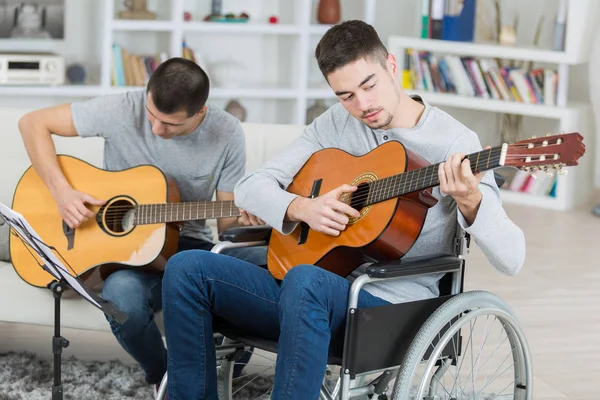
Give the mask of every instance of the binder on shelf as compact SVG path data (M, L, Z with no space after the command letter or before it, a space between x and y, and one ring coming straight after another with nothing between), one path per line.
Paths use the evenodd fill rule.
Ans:
M445 0L431 0L431 6L429 22L430 24L430 38L435 39L443 39L443 35L445 11Z
M421 38L428 38L429 36L429 20L430 4L430 0L420 0L422 1L421 18Z
M476 0L447 0L446 9L441 26L441 39L446 40L453 41L472 42L474 37L474 31L476 15Z

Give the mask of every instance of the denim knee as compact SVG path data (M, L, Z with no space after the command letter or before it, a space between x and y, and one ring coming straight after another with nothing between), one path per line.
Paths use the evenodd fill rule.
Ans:
M139 275L139 271L125 269L114 272L105 280L102 292L102 297L114 304L129 317L126 322L127 326L144 325L148 323L153 312L149 304L151 297L151 290Z
M313 265L298 265L289 270L286 274L282 282L282 288L280 296L281 300L289 299L293 302L301 299L310 298L317 300L321 297L322 293L321 288L327 272L320 268Z
M163 283L163 289L166 289L170 287L177 286L189 273L194 271L196 272L200 270L206 256L211 254L210 252L203 250L198 250L194 249L192 250L187 250L176 253L168 260L164 270Z

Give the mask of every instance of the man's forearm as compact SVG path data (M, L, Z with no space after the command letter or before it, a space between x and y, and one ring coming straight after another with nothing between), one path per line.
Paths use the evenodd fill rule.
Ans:
M27 119L19 121L19 127L27 153L33 166L40 177L53 195L65 187L71 187L61 170L59 165L55 147L49 131L44 132L44 128Z

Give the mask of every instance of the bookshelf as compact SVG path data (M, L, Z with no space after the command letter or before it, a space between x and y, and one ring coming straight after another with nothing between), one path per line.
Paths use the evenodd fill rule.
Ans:
M229 99L239 99L248 111L248 122L305 124L307 109L318 99L335 99L318 70L314 58L314 45L331 26L319 24L316 19L318 0L296 0L291 3L286 0L228 0L223 3L223 12L247 11L251 17L247 23L204 22L203 17L210 13L210 1L182 0L148 0L148 8L158 15L155 20L137 20L119 19L118 12L123 9L123 0L87 0L93 22L76 29L89 31L99 45L87 44L94 49L94 63L98 64L97 70L98 79L86 85L41 86L2 86L0 97L38 98L42 101L55 102L69 99L80 99L138 89L143 86L116 86L111 83L112 45L118 43L133 54L163 54L167 57L182 56L182 44L184 40L198 57L198 63L206 68L211 79L219 77L212 65L228 61L237 62L247 67L243 84L224 86L215 84L217 79L213 81L209 101L223 109ZM357 18L375 24L376 0L361 0L341 3L342 20ZM270 24L267 18L271 15L279 16L278 24ZM192 21L184 21L184 10L192 13ZM53 52L54 44L37 44Z
M566 168L567 175L556 175L556 185L553 195L531 194L526 191L511 190L509 186L501 190L503 202L559 210L566 210L588 202L593 194L594 185L595 141L595 131L592 108L588 102L569 100L569 68L589 63L591 32L597 4L589 0L569 0L564 49L559 51L550 49L501 45L492 43L463 42L421 37L421 29L412 36L390 35L387 42L388 49L398 60L400 79L405 61L409 59L412 81L422 79L422 85L407 88L407 92L419 95L431 104L439 107L490 113L497 115L504 114L520 115L538 121L549 121L553 127L551 131L528 130L526 136L517 139L558 133L579 132L584 138L586 153L578 166ZM544 87L535 89L530 76L531 92L530 101L519 95L502 97L500 89L494 89L496 81L491 77L493 73L486 66L486 60L530 60L540 69L554 70L558 77L553 87L544 88L549 94L552 90L550 102L534 102L535 93L541 100ZM470 95L466 95L464 90L452 88L453 83L471 86ZM421 72L415 72L415 65L420 66ZM481 143L493 145L499 144L499 138L497 143ZM437 82L432 76L437 73ZM446 63L440 67L440 60ZM451 85L445 83L454 80ZM491 91L496 90L496 97ZM463 73L464 79L459 78Z
M250 19L245 23L204 22L203 17L210 13L210 1L202 4L188 0L172 0L161 4L162 12L156 20L124 20L116 18L118 2L110 0L104 5L103 52L101 71L100 91L104 93L115 93L136 88L129 86L117 86L112 83L111 75L112 61L112 43L119 43L131 53L151 53L144 50L148 40L152 41L155 48L154 53L162 53L163 57L182 56L182 43L193 50L196 61L206 69L213 82L209 100L223 106L228 99L244 99L250 115L253 111L279 115L279 120L261 122L305 124L308 109L316 99L329 99L334 97L329 91L313 87L313 82L319 81L324 84L324 79L315 75L314 44L330 27L316 22L316 8L319 0L298 0L291 4L284 0L263 0L249 4L240 0L227 2L227 10L249 11ZM342 3L342 19L359 18L374 24L376 0L363 0L352 4ZM213 65L227 62L246 65L243 84L224 85ZM266 15L276 15L280 18L277 24L269 24ZM183 13L190 10L193 16L192 21L184 21ZM146 36L136 40L130 38L143 31Z

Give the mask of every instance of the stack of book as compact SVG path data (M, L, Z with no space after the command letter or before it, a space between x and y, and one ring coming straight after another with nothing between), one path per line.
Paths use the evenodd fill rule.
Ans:
M556 95L558 80L558 70L547 68L534 68L530 70L520 68L501 66L496 60L488 58L460 57L456 55L437 56L429 52L407 49L405 56L405 70L411 78L404 80L404 88L408 90L414 89L429 92L450 93L470 97L521 102L531 104L556 105Z
M161 63L170 58L166 52L161 52L155 55L140 55L129 53L126 49L115 43L112 48L113 52L111 71L111 86L145 86L151 75ZM187 46L185 42L182 43L182 57L196 62L195 56L193 50Z
M499 170L496 171L505 177L505 183L503 186L503 190L508 190L517 192L526 193L533 195L542 196L556 197L556 185L557 181L555 172L551 174L536 170L535 172L531 173L511 167L497 169Z
M473 41L476 16L476 0L421 0L421 37L426 38L456 41L471 42Z

